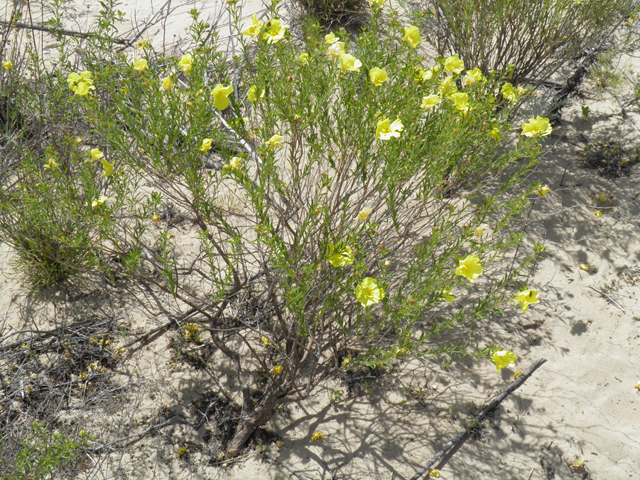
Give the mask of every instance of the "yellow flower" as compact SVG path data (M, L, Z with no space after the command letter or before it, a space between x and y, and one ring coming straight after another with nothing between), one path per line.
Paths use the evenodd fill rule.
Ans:
M214 100L214 106L219 110L224 110L228 107L229 103L229 96L233 90L232 84L226 87L221 84L217 84L214 88L211 95Z
M266 337L262 336L261 339L262 342L265 347L269 347L270 346L270 342Z
M346 53L347 54L341 54L339 58L341 66L341 71L344 72L349 71L353 71L358 72L362 64L358 59L350 54Z
M244 35L255 37L259 35L263 25L261 21L257 19L257 15L253 14L251 18L251 24L248 28L241 32L243 36Z
M438 469L430 469L429 472L430 476L434 478L438 478L440 477L440 473Z
M282 136L275 134L277 135L274 135L268 140L269 148L273 149L274 148L282 146L282 142L283 138Z
M408 27L404 27L404 35L401 39L410 45L409 46L415 49L421 41L422 39L421 35L420 35L418 27L414 26L410 26Z
M108 197L101 195L99 198L95 199L92 200L92 208L95 208L99 206L104 204L108 199Z
M598 201L602 203L604 203L607 199L608 198L605 192L602 192L597 198Z
M378 281L370 277L365 277L356 288L355 295L357 300L358 300L364 308L377 303L386 297L384 289L378 286Z
M439 88L440 91L442 95L449 95L454 93L457 91L457 87L453 81L453 77L449 76L447 76Z
M578 469L584 466L584 461L580 457L576 457L573 461L571 465L574 469Z
M474 85L475 83L479 83L484 82L485 78L482 74L481 70L479 68L475 68L472 70L468 70L465 76L462 80L462 86L467 87Z
M191 54L184 54L178 63L178 67L187 75L189 75L191 71L192 67L192 58Z
M467 94L462 92L458 92L448 96L455 104L457 111L467 112L469 109L469 98Z
M151 220L154 222L159 222L160 218L158 214L156 213L154 213L153 215L152 213Z
M299 61L304 65L308 65L309 64L308 57L309 59L309 54L307 53L302 53L299 57Z
M504 98L508 99L509 101L513 102L517 101L517 93L512 84L510 83L506 83L501 87L501 92Z
M585 263L580 263L579 266L580 270L587 271L589 271L590 267L589 265Z
M498 351L493 354L491 358L496 366L497 372L499 372L502 368L509 367L513 367L518 358L515 354L509 351Z
M173 86L174 85L170 76L169 76L162 80L161 87L163 88L167 91L169 91Z
M375 138L382 140L388 140L394 137L399 137L404 128L402 122L398 118L391 124L389 118L384 117L377 122L376 133Z
M536 192L538 196L544 197L550 192L550 188L546 185L542 185L542 186L538 188Z
M487 134L489 136L490 136L496 140L499 140L501 136L499 127L498 126L494 126Z
M327 247L327 262L336 268L343 266L350 265L354 262L351 246L338 243L337 248L332 241Z
M451 292L451 289L448 287L441 292L442 298L451 303L454 301L455 297Z
M480 226L475 229L475 236L480 239L482 238L484 229L482 226Z
M43 168L51 171L55 170L59 165L56 161L54 157L49 157L48 160L49 161L45 164Z
M387 75L386 71L377 67L373 67L369 72L369 74L371 81L375 86L379 86L387 80Z
M640 379L637 384L633 387L637 390L638 390L639 393L640 391Z
M345 48L344 49L345 45L344 42L337 42L333 44L327 49L327 54L333 59L337 58L346 53Z
M603 214L601 210L595 210L594 213L595 216L599 218L599 216L600 218Z
M423 97L421 107L426 109L428 110L435 107L435 106L439 104L441 100L439 96L437 95L428 95L430 96Z
M518 292L517 299L522 309L525 314L528 310L528 306L531 304L539 303L539 297L538 299L539 292L534 290L529 290L525 289Z
M102 158L101 161L104 171L101 176L104 178L109 176L113 174L113 171L114 163L110 163L104 158Z
M426 71L420 67L416 66L415 68L414 66L414 82L417 84L424 81L429 80L431 79L433 75L433 71L431 70L426 70Z
M328 45L332 45L338 41L338 39L332 31L330 34L324 36L325 41Z
M93 161L101 160L104 156L103 153L97 148L95 148L90 151L90 153Z
M263 88L260 92L260 95L258 95L258 91L257 87L254 85L250 87L247 93L247 99L251 102L253 103L259 99L264 97L265 93L265 91Z
M149 43L148 39L142 39L135 44L136 47L143 49L149 47Z
M272 370L272 374L275 376L277 376L282 372L283 368L281 365L275 365Z
M533 138L541 136L546 136L552 133L552 128L548 118L543 118L537 115L536 119L531 119L527 122L523 124L522 129L522 135Z
M207 153L211 148L212 143L212 139L208 138L207 138L203 140L202 143L201 147L199 147L199 150L203 153Z
M311 441L315 442L323 439L325 435L322 433L317 431L312 434Z
M79 74L74 72L68 75L67 80L70 89L77 95L86 96L90 90L94 90L95 88L93 85L92 72L88 71L84 71Z
M12 61L8 60L4 61L2 63L3 68L8 71L12 69L13 68L13 64Z
M366 221L367 220L370 213L372 211L371 208L365 208L358 213L357 218L358 222L362 223Z
M148 64L146 60L144 59L135 58L134 60L133 69L141 72L148 68Z
M457 53L456 55L446 58L444 64L445 70L453 73L458 74L462 72L465 68L464 63L459 57Z
M342 363L343 367L348 368L352 360L352 357L350 353L347 357L344 358Z
M229 167L235 170L237 170L241 169L242 165L242 160L240 157L236 157L234 156L229 162Z
M464 260L459 260L459 264L456 270L456 275L464 276L473 282L481 275L483 271L479 261L480 260L478 256L474 254L475 255L468 255Z
M274 19L269 22L269 26L265 33L263 34L263 38L270 44L274 44L281 40L284 36L289 25L282 24L279 19Z

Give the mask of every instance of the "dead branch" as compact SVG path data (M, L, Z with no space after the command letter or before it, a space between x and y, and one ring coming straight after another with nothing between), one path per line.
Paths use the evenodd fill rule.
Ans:
M41 23L34 23L26 24L28 23L10 21L4 20L0 20L0 25L12 26L15 28L21 29L37 30L47 32L60 34L68 36L90 37L96 35L92 32L81 32L53 26L46 25ZM114 43L130 46L135 40L127 39L119 37L113 37L112 39Z

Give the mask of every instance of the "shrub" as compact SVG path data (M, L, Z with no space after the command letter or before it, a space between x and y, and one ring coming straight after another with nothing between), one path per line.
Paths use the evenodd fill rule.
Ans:
M511 228L535 187L522 184L539 151L540 137L551 132L546 118L529 122L524 132L512 131L507 121L514 100L527 92L512 90L502 104L497 98L505 81L498 74L483 75L455 56L427 65L417 46L422 42L417 28L381 16L381 7L374 7L370 25L354 41L343 34L321 37L319 24L310 30L302 48L291 41L274 6L266 24L255 18L240 37L241 52L226 60L197 12L193 10L193 48L181 57L161 57L145 42L130 55L114 54L107 36L93 36L73 50L82 65L59 64L55 72L57 95L66 92L71 111L93 131L92 146L100 149L113 172L103 179L107 166L81 169L80 158L90 156L65 143L72 167L44 176L45 190L66 188L71 192L60 205L75 205L72 216L86 219L92 247L119 255L125 272L145 288L151 286L174 297L164 308L199 314L180 327L201 332L198 341L211 341L234 369L243 409L225 451L235 457L255 430L269 420L279 406L308 397L322 381L346 369L393 366L406 355L466 355L472 324L511 303L531 256L504 264L500 260L519 244L522 234ZM174 229L177 214L190 220L195 228L185 231ZM225 160L222 169L205 169L212 152ZM83 204L99 194L116 200L97 207ZM197 248L180 249L186 239ZM113 14L103 12L106 26Z
M427 33L425 37L442 56L457 53L467 62L477 66L485 73L494 70L509 73L514 84L525 82L538 84L589 49L598 47L602 41L610 36L613 29L633 14L638 8L638 0L613 0L605 2L594 0L523 1L519 0L423 0L424 15L422 25Z

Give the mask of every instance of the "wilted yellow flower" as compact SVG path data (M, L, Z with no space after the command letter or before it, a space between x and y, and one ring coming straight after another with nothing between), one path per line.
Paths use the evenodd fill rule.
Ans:
M499 372L502 368L509 367L513 367L518 358L515 354L509 351L498 351L493 354L491 358L496 366L497 372Z
M474 85L475 83L479 83L484 82L485 78L482 74L481 70L479 68L475 68L472 70L467 70L466 74L462 80L462 86L467 87Z
M149 43L148 39L142 39L135 44L136 47L143 49L149 47Z
M490 136L496 140L499 140L501 136L499 127L498 126L494 126L487 134L489 136Z
M352 357L350 353L348 356L344 358L342 363L343 367L347 368L351 362L352 361Z
M322 433L317 431L312 434L311 441L315 442L323 439L325 435Z
M328 45L332 45L338 41L338 39L333 32L332 32L324 36L325 41Z
M518 292L517 299L524 313L528 312L528 305L533 304L539 303L539 297L538 299L539 291L525 289Z
M244 35L255 37L259 35L262 28L262 22L257 19L257 15L253 14L251 18L251 24L248 28L241 32Z
M282 146L282 143L283 137L277 134L271 137L267 142L269 144L269 148L273 149L274 148Z
M458 74L462 72L465 68L464 63L459 57L457 53L453 56L449 57L445 59L444 66L445 70L453 73Z
M191 54L184 54L178 63L178 67L186 74L189 75L191 71L192 67L192 58Z
M584 466L584 461L580 457L576 457L573 461L571 465L574 469L578 469Z
M377 303L386 297L384 289L378 286L378 281L370 277L366 277L356 288L355 294L356 298L364 308Z
M219 110L224 110L228 107L229 103L229 96L233 91L233 87L234 86L230 85L226 87L221 84L217 84L212 91L212 97L214 101L214 106Z
M10 60L5 60L7 61L3 61L2 64L3 68L8 71L12 69L13 67L13 62Z
M274 44L281 40L284 36L289 25L284 24L283 25L279 19L272 19L268 24L268 28L263 35L263 37L269 44Z
M522 135L535 138L535 137L546 136L552 133L552 126L551 126L548 118L537 116L536 119L531 119L527 122L523 124L522 129Z
M160 218L158 214L157 213L153 213L151 217L152 222L159 222Z
M358 72L362 64L360 60L350 54L346 53L347 54L341 54L339 58L341 66L341 71L345 72L348 71L353 71Z
M376 133L375 138L382 140L388 140L394 137L399 137L404 128L402 122L397 118L392 124L389 119L384 117L377 122Z
M337 58L346 53L345 49L345 45L344 42L337 42L333 44L327 49L327 54L333 59Z
M97 148L95 148L90 151L90 153L93 161L101 160L104 156L103 153Z
M354 262L354 258L351 247L348 245L341 244L339 243L336 247L333 242L332 242L327 245L327 262L336 268L343 266L350 265Z
M99 198L95 199L92 200L92 208L95 208L99 206L104 204L108 199L108 197L101 195Z
M299 61L304 65L308 65L309 64L308 57L309 59L309 54L307 53L302 53L299 57Z
M469 98L467 94L462 92L458 92L450 95L449 97L454 103L458 111L467 112L469 109Z
M599 218L599 216L600 218L603 214L601 210L595 210L594 213L595 216Z
M237 170L241 169L242 165L242 160L240 157L236 157L234 156L229 162L229 167L232 169Z
M84 71L79 74L74 72L68 75L67 80L70 89L76 94L82 96L86 96L90 90L94 90L95 88L93 85L92 72L88 71Z
M113 171L114 163L110 163L104 158L101 159L101 160L104 172L103 170L102 177L107 177L113 174Z
M455 297L451 292L451 289L448 287L441 292L442 298L451 303L454 301Z
M404 35L401 39L406 42L411 47L415 49L421 41L422 39L421 35L420 35L418 27L414 26L410 26L408 27L404 27Z
M429 475L434 478L438 478L440 477L440 473L438 469L429 469Z
M427 109L427 110L433 108L440 103L441 99L438 95L432 95L426 96L422 98L422 102L421 107Z
M474 254L475 255L468 255L464 260L459 260L459 264L455 271L456 275L460 275L465 277L473 282L481 275L483 271L482 267L479 262L480 260L478 256Z
M433 71L431 70L426 70L426 71L420 67L416 66L414 68L414 82L417 84L424 81L429 80L431 79L433 75Z
M370 213L372 211L371 208L365 208L359 212L357 216L357 220L361 223L365 222L367 220Z
M379 86L387 80L387 75L386 71L377 67L373 67L369 72L369 74L371 81L375 86Z
M141 72L148 68L147 60L143 59L135 58L134 60L133 69Z
M439 89L442 95L449 95L454 93L457 91L457 87L453 81L453 77L449 76L447 76L440 86Z
M212 144L212 140L213 139L207 138L202 141L202 144L199 148L200 151L204 153L207 153L210 149Z
M590 267L589 265L585 263L580 263L579 266L580 270L587 271L589 271Z
M513 102L517 101L518 97L517 93L512 84L510 83L506 83L501 87L501 92L504 98L505 98L511 102Z
M482 226L480 226L475 229L475 236L478 238L482 238L484 229Z
M161 87L168 91L172 88L174 84L172 81L171 76L166 76L168 77L164 78L161 84Z
M51 171L55 170L59 165L54 157L50 157L49 156L48 161L44 166L43 168Z
M546 185L543 185L537 189L536 192L539 196L544 197L550 192L550 188Z
M265 347L269 347L270 346L270 342L266 337L262 336L261 339L262 342Z
M277 376L282 372L283 368L281 365L275 365L272 370L272 374L275 376Z
M637 384L633 387L637 390L638 390L639 393L640 391L640 379Z
M602 203L606 201L608 197L607 196L605 192L602 192L597 198L598 201Z

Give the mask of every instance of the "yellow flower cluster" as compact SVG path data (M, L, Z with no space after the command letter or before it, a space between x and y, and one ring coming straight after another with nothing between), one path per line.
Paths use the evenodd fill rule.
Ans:
M87 96L90 90L94 90L92 72L88 71L84 71L78 74L74 72L68 75L67 80L70 90L74 92L77 95L83 96Z

